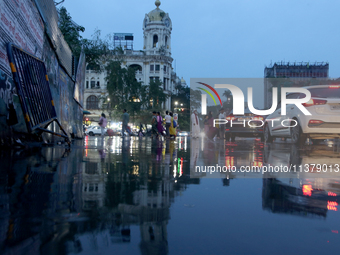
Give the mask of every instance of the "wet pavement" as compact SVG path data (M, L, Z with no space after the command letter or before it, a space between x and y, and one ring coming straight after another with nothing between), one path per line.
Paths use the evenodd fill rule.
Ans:
M255 139L238 140L234 142L210 141L185 137L178 138L174 141L158 141L147 138L114 138L87 137L83 140L74 141L70 151L61 145L57 146L0 152L0 254L186 254L338 254L340 247L340 219L338 203L340 192L340 172L320 172L311 170L283 175L279 173L264 174L244 173L222 173L217 176L194 172L195 166L216 164L234 166L239 170L241 166L290 165L310 165L314 163L333 167L340 162L340 145L331 141L316 145L307 145L301 150L288 142L278 141L268 146Z

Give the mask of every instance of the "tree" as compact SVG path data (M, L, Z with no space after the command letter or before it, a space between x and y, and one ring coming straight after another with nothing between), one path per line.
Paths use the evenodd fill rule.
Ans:
M82 43L81 41L82 39L82 35L81 37L80 32L84 32L85 28L82 26L77 25L72 19L70 15L67 11L65 7L61 7L59 10L59 27L63 35L66 42L67 42L71 49L72 53L76 56L80 56Z
M227 100L223 103L223 108L224 108L229 111L231 111L233 107L233 98L232 94L230 90L226 90L223 92L223 96L226 97Z
M74 56L77 58L79 57L82 49L83 48L86 57L86 61L91 70L103 71L105 64L108 60L114 54L114 50L110 42L112 41L109 34L105 39L101 39L101 31L98 29L95 30L93 36L92 34L92 39L83 39L80 33L85 31L84 27L76 24L72 19L72 18L65 7L61 7L58 12L59 14L59 18L58 25L63 35L65 40L68 44Z
M163 103L164 103L168 97L168 96L164 91L162 87L162 82L158 81L160 80L155 80L151 79L149 85L147 85L146 90L146 99L144 102L147 108L149 109L153 108L154 109L161 109L162 102Z
M146 88L141 83L136 80L135 73L135 69L131 67L127 67L122 68L121 62L117 60L110 60L105 67L107 74L106 78L107 84L107 89L110 100L110 107L116 110L119 116L123 109L127 109L128 112L131 112L133 117L141 111L142 107L145 103L146 93Z
M200 90L196 90L190 89L190 104L191 108L196 109L198 109L201 105L201 92Z

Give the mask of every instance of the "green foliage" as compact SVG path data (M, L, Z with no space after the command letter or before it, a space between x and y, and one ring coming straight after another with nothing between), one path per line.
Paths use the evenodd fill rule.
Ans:
M155 80L151 79L149 85L146 86L146 97L144 102L146 106L148 109L161 110L161 106L163 102L164 103L168 97L168 96L164 91L162 87L163 83L158 80Z
M224 103L223 101L223 108L227 110L227 112L232 110L233 106L233 98L232 94L230 90L225 90L223 94L223 96L227 99Z
M196 90L190 89L190 105L191 109L198 109L201 105L201 92L200 90Z
M58 24L66 42L67 42L71 49L74 56L79 58L82 48L83 48L86 57L86 61L91 70L102 71L103 68L102 63L105 63L110 56L114 52L111 50L110 39L111 38L101 39L101 31L98 29L96 29L91 39L83 39L79 32L85 32L85 28L74 23L71 16L67 11L65 7L61 7L59 11L59 22Z
M146 87L136 80L135 75L135 69L131 67L125 68L121 68L121 62L116 60L110 60L107 64L105 68L107 73L106 79L107 83L107 88L110 100L110 108L115 109L118 114L122 112L123 109L127 109L127 111L132 115L133 121L135 115L140 113L143 105L145 105L146 93Z
M105 39L101 39L101 31L97 29L96 29L93 35L92 34L92 39L84 39L81 41L86 57L86 61L88 64L88 68L92 70L103 71L104 68L102 64L106 64L104 63L110 58L111 54L111 47L109 43L109 40Z
M85 28L74 23L70 15L67 11L65 7L61 7L59 11L59 27L61 31L64 36L65 41L67 42L75 56L80 56L81 49L82 43L81 44L82 37L79 32L84 32Z
M191 98L190 89L188 86L184 86L179 82L175 87L178 92L177 94L172 95L172 109L176 109L173 112L178 114L178 128L181 130L186 131L190 131L190 117ZM197 103L197 97L193 97L192 99ZM183 107L184 111L179 110L178 112L178 108L182 109ZM199 97L200 99L200 95L199 93ZM176 104L177 101L177 106Z

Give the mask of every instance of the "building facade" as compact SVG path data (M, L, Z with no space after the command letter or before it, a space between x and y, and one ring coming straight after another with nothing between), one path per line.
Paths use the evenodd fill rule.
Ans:
M122 67L134 67L136 70L136 79L144 85L148 85L152 79L161 81L164 91L170 96L163 105L163 109L171 110L171 94L176 92L175 85L179 79L173 70L172 65L173 59L171 55L171 39L172 23L169 15L159 8L161 3L158 0L155 2L156 8L144 16L143 24L143 50L133 50L133 34L114 34L114 47L121 47L124 52L122 59ZM84 94L85 104L85 109L98 116L102 111L102 104L108 101L106 76L106 72L98 72L87 68L86 73L86 78Z
M277 78L286 79L295 83L295 86L299 86L300 83L302 87L305 82L298 82L303 80L318 79L323 79L325 80L329 78L329 64L322 62L317 62L313 64L306 62L293 63L285 62L278 62L264 68L264 105L265 109L271 108L272 102L272 94L271 89L273 86L271 78Z

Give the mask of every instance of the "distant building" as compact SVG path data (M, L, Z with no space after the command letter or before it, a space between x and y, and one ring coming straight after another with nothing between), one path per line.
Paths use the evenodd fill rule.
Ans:
M158 80L162 82L165 93L169 94L176 93L175 86L179 81L177 74L173 70L172 64L173 60L171 56L171 39L172 23L169 15L159 8L161 3L158 0L155 2L156 8L145 15L143 22L144 45L142 50L133 50L133 34L114 34L113 41L115 47L121 47L124 52L123 56L122 67L127 67L131 66L136 68L136 80L147 86L151 80ZM101 73L93 70L88 65L86 73L85 91L84 96L85 102L85 108L93 113L100 114L101 106L108 96L107 91L106 72ZM163 109L171 109L171 96L163 105Z
M270 78L289 78L290 80L297 81L308 78L327 79L329 78L329 64L322 62L317 62L313 64L310 64L307 62L292 63L288 62L287 63L283 62L278 62L264 68L264 105L265 109L270 108L272 103L272 95L271 88L273 87L270 81Z

